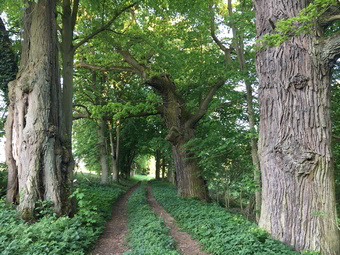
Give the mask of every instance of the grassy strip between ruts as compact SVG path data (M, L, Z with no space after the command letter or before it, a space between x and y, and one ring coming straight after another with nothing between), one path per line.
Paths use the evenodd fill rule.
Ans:
M9 254L14 255L38 255L51 254L56 255L63 254L76 255L85 254L90 249L104 229L106 223L112 215L112 206L119 196L125 192L128 188L127 186L113 185L103 186L99 184L98 180L90 175L78 176L74 195L77 199L78 210L75 216L71 218L65 216L57 218L54 214L51 206L51 202L42 202L36 212L39 220L33 224L27 224L17 216L17 212L0 200L0 254L5 255ZM135 181L133 182L128 182L125 184L131 186Z
M147 195L146 183L143 182L139 188L135 191L129 199L128 204L129 233L128 236L130 251L123 253L126 255L180 255L176 250L173 239L169 234L168 228L164 224L164 220L154 214L150 205L148 204Z
M259 228L254 224L239 216L230 213L223 208L214 204L210 204L199 201L195 199L186 199L178 197L175 187L168 183L154 181L152 184L153 195L156 199L176 220L183 230L191 234L193 238L199 241L207 252L217 255L282 255L299 254L290 247L285 245L278 241L271 239L265 231ZM305 253L308 254L318 254L316 253Z

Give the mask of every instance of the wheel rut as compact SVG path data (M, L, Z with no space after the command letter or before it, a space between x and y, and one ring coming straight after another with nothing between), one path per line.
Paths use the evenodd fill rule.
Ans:
M127 210L128 199L135 190L139 187L140 182L132 187L129 191L120 197L113 207L112 215L112 219L108 223L106 229L99 239L95 248L91 253L93 255L121 255L129 249L125 240L125 237L128 231L128 208Z
M209 255L209 254L201 251L201 245L195 240L193 240L191 236L186 232L181 231L181 229L177 226L176 221L170 214L166 212L164 208L160 205L152 195L152 191L151 182L148 185L148 199L149 203L152 207L153 211L159 216L163 218L166 226L170 228L170 232L176 243L176 246L179 250L181 254L188 255Z

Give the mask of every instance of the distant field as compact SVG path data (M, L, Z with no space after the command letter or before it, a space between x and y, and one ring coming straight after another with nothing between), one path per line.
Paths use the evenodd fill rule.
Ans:
M141 181L146 181L154 179L154 178L153 176L139 175L138 174L131 177L131 179L133 179Z

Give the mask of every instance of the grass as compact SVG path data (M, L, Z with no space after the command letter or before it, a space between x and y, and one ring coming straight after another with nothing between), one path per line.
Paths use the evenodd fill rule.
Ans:
M131 177L131 179L139 181L148 181L153 179L155 178L151 176L141 175L135 175Z
M151 207L149 206L146 195L147 193L146 188L146 184L142 183L140 187L133 193L128 202L129 222L129 231L128 238L131 251L124 253L126 255L181 255L176 250L173 239L169 234L168 229L164 224L164 220L154 214Z
M0 255L40 255L47 254L62 255L66 254L71 255L79 255L86 254L97 240L104 229L107 221L110 219L112 211L112 205L118 198L122 194L131 186L137 181L130 181L122 185L100 185L96 176L89 174L84 175L77 175L75 185L75 190L73 194L77 199L77 212L73 219L65 216L57 218L54 214L51 206L51 202L45 201L40 203L37 212L39 219L36 223L30 225L26 223L18 217L16 210L5 204L3 200L0 203Z
M157 181L152 182L153 189L153 195L157 200L177 221L183 230L191 234L193 238L199 241L207 252L216 255L284 255L300 254L293 250L293 248L285 245L278 241L271 239L265 231L259 228L254 224L241 217L228 212L223 208L214 204L209 204L193 199L185 199L178 196L175 188L170 184Z

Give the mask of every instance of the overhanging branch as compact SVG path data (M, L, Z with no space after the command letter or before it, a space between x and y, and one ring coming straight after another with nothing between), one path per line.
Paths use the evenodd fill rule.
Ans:
M123 57L125 61L129 64L136 70L140 73L144 80L147 80L148 78L147 72L147 68L143 65L139 63L135 57L128 51L127 50L123 50L120 45L116 44L114 46L117 52Z
M129 72L136 73L136 71L135 69L131 67L119 66L99 66L91 64L83 63L80 63L76 64L77 69L78 68L82 68L99 71L124 71Z
M131 114L127 116L122 118L123 119L133 118L138 117L145 117L159 115L163 113L163 111L160 107L156 112L149 113L147 112L143 112L136 114Z
M87 36L73 47L73 51L77 51L75 50L82 45L87 42L98 34L105 30L109 28L118 17L127 10L131 8L141 1L137 1L119 10L116 10L113 16L110 21L109 21L103 26Z
M201 101L200 107L196 113L186 122L185 126L189 128L193 128L201 118L205 115L212 100L218 89L222 87L225 83L225 80L220 80L211 88L207 95L202 102Z
M74 108L73 110L78 112L79 113L83 115L86 115L88 119L92 114L86 106L81 104L75 104L72 106L77 107L79 107L84 109L86 112L85 114L81 113L81 112Z
M215 21L215 17L214 12L212 6L210 8L212 12L211 29L211 35L214 41L218 46L224 53L225 62L226 64L230 64L231 62L231 49L226 47L218 38L216 35Z
M321 25L324 26L326 26L330 24L335 21L340 20L340 14L336 14L338 15L334 15L327 18L321 21Z

